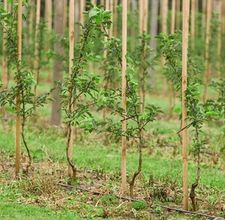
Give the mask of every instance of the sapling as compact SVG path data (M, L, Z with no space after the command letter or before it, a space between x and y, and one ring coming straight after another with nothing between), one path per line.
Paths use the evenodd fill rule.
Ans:
M187 83L187 89L185 93L186 104L187 110L187 117L185 118L186 126L182 127L178 134L184 130L188 128L193 127L194 131L193 140L193 153L196 158L197 168L196 177L195 181L192 185L191 189L190 196L192 203L193 209L196 210L196 194L195 190L199 184L200 178L200 159L201 149L203 148L204 142L201 137L203 124L206 120L207 110L201 102L199 88L200 90L200 81L198 78L200 71L199 67L193 60L189 55L188 60L188 69L189 77ZM177 92L181 93L181 67L182 69L181 60L181 40L180 33L176 33L173 35L169 35L163 34L159 35L160 43L160 51L164 54L165 60L165 71L167 78L171 80Z
M72 69L72 73L68 75L62 85L61 93L62 101L62 108L65 113L65 122L67 126L67 142L66 155L67 161L72 170L72 179L76 179L76 168L69 156L69 148L72 135L73 126L80 127L90 131L93 130L92 122L94 122L94 118L90 111L90 107L94 105L96 101L97 97L98 91L97 87L99 82L99 77L92 73L87 72L86 68L88 63L89 56L91 53L91 47L98 37L100 33L104 35L111 22L110 19L110 12L95 7L90 9L87 13L85 23L82 27L82 31L80 37L80 41L77 48L78 48L75 54L74 61Z
M21 123L18 124L18 130L21 126L21 133L19 133L19 137L21 135L23 143L26 149L28 156L29 160L24 172L27 173L31 165L31 159L32 161L31 153L28 146L25 136L25 128L27 120L33 113L35 105L37 107L44 105L48 98L49 93L44 94L36 98L35 100L33 99L34 95L32 92L35 81L34 80L32 74L28 69L27 64L20 59L17 59L17 50L15 46L17 43L17 23L15 19L15 15L11 13L1 13L2 19L6 24L6 30L8 38L7 43L8 58L10 66L10 70L14 73L14 79L15 83L7 89L3 89L0 93L0 106L7 106L11 107L17 118L21 119ZM18 169L15 174L18 175Z
M137 141L138 153L138 166L136 171L132 176L129 181L130 189L130 196L133 197L135 183L136 179L140 174L142 170L142 150L146 143L145 141L144 134L145 129L148 124L156 119L157 114L160 112L159 108L153 105L147 105L141 112L140 106L141 102L138 93L138 84L135 79L134 74L135 73L134 68L134 61L130 58L128 58L129 62L128 68L127 83L127 94L126 92L127 99L127 111L124 117L123 110L120 106L121 98L121 90L108 90L107 96L105 97L106 101L105 102L112 111L111 113L111 117L114 116L115 118L119 116L123 122L123 120L127 120L127 128L125 132L122 130L120 121L110 118L106 118L106 121L101 124L102 128L104 126L106 132L110 133L118 138L122 136L126 137L128 140L133 139Z

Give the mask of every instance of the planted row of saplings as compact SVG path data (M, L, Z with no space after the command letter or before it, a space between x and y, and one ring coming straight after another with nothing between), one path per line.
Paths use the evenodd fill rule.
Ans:
M78 127L90 132L94 131L97 129L114 136L119 140L123 135L128 139L137 139L138 153L139 158L136 171L131 177L129 181L130 189L130 195L133 196L135 182L142 169L142 149L146 145L145 134L144 136L146 126L156 119L161 110L157 107L153 105L145 105L145 83L149 68L153 65L150 61L151 51L148 45L149 37L145 32L139 39L139 44L133 53L127 55L127 110L125 115L121 106L121 90L115 86L115 80L120 81L121 63L121 43L119 39L115 38L107 38L107 41L104 40L111 22L110 13L98 8L92 8L87 14L86 20L82 30L80 40L76 48L71 75L66 76L64 82L59 85L61 89L61 105L66 117L64 121L67 126L67 146L66 150L67 160L72 173L70 176L71 180L76 179L76 166L73 161L69 156L68 146L73 136L74 128ZM35 96L34 91L36 84L32 74L24 61L16 62L17 58L17 53L15 45L17 45L17 23L10 20L6 16L5 20L9 38L7 45L8 51L8 58L11 69L14 73L14 78L15 84L9 88L1 91L0 96L0 102L2 107L9 105L14 111L17 116L21 117L21 134L23 143L26 148L29 159L28 166L23 170L28 174L31 164L32 156L27 143L25 129L27 120L32 117L39 107L44 106L50 99L50 95L52 90L40 96ZM224 113L225 106L224 95L224 81L213 84L218 91L218 100L211 100L206 103L201 102L199 89L201 82L196 76L201 76L190 57L189 60L190 78L186 94L188 114L188 127L193 127L194 134L193 138L194 154L197 159L197 170L196 181L193 183L190 195L194 209L196 209L196 199L195 190L199 183L200 175L200 153L204 143L201 136L203 123L210 117L225 118ZM179 34L170 35L170 36L163 34L158 37L160 44L160 53L164 56L166 61L164 67L166 76L173 84L175 90L180 94L181 78L181 39ZM93 57L93 45L100 38L108 55L104 57L103 64L104 77L102 74L90 73L87 68L91 54ZM103 111L107 109L108 114L104 116L103 120L97 120L93 115L93 108L97 111ZM127 126L126 132L122 131L121 124L122 120L126 120ZM19 99L20 107L16 105L16 98ZM118 121L111 118L118 118ZM104 81L106 86L102 86ZM143 94L141 98L139 94Z

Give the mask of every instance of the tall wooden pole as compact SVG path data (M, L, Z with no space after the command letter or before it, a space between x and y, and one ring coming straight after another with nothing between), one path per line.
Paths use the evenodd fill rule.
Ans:
M195 17L196 11L196 7L195 9L196 5L196 0L191 0L191 46L193 51L195 44L194 45L195 38L195 19L196 15Z
M74 27L75 23L75 15L74 17L75 9L75 2L74 0L70 0L69 3L69 73L70 77L72 74L72 70L74 59L74 53L75 35ZM70 140L68 143L68 156L70 161L72 160L73 154L73 150L74 134L74 130L72 127L72 131L68 134L72 136L68 139ZM73 170L71 166L69 164L68 167L68 176L71 177L73 176ZM73 109L73 106L72 107Z
M34 88L34 96L36 97L37 90L37 86L39 82L39 72L40 68L39 55L39 47L40 43L39 38L40 40L40 14L41 4L41 0L37 0L36 3L36 18L35 35L35 44L34 61L34 67L36 82L36 84Z
M182 43L182 127L183 131L182 132L182 148L183 168L183 209L188 210L188 151L187 147L188 143L187 132L187 127L186 129L187 123L186 121L187 117L186 99L187 81L188 77L187 74L188 54L188 45L189 25L189 16L190 4L190 0L187 0L183 1L183 22Z
M2 44L3 42L2 48L3 52L2 69L2 78L3 88L7 88L8 84L8 67L7 50L6 44L7 42L7 35L6 30L3 30L3 39ZM4 0L4 10L7 12L8 11L7 6L8 8L7 0ZM6 28L6 24L5 22L3 28Z
M212 6L212 0L207 0L206 20L206 30L205 47L205 66L204 83L204 88L203 101L205 102L207 100L208 96L208 87L210 75L210 67L209 50L211 26Z
M83 13L85 9L86 4L86 0L80 0L80 22L83 26L84 22L84 14Z
M167 33L167 25L168 9L168 0L161 0L161 18L162 32Z
M143 1L139 1L139 36L141 36L143 32L143 18L144 20L143 15L143 9L144 5L143 4L145 0L141 0Z
M174 34L175 30L175 25L176 21L175 23L176 19L175 21L176 15L176 0L172 0L172 4L171 17L171 34Z
M19 91L17 91L16 100L16 140L16 150L15 169L15 176L18 177L20 169L20 161L21 151L20 144L21 126L21 118L19 114L20 114L20 96ZM19 68L20 68L22 59L22 0L18 0L18 15L17 34L17 41L18 63Z
M217 40L217 67L218 77L221 78L221 55L222 49L221 51L222 47L222 0L217 0L216 3L217 1L217 5L218 19L219 23L218 27Z
M148 4L149 4L148 0L144 0L144 3L143 14L144 12L143 17L144 15L143 20L143 32L147 33L148 31Z
M127 63L126 59L127 49L127 0L122 0L122 106L123 112L122 131L124 133L126 133L127 128L126 113L126 109L127 105L126 100L126 83L127 85L126 77L126 73ZM122 136L122 142L121 161L121 191L123 195L126 191L126 185L127 181L126 174L126 156L127 138L124 136Z

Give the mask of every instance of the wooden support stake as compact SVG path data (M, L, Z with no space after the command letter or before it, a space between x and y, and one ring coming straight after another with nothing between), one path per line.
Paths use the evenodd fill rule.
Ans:
M83 26L84 24L84 13L83 13L85 9L86 5L86 0L80 0L80 22Z
M126 77L126 73L127 63L126 59L127 49L127 0L122 0L122 105L123 111L122 130L123 134L126 133L127 128L126 113L126 109L127 105L126 100L126 83L127 85ZM126 136L123 135L122 138L122 142L121 161L121 193L125 195L126 189L127 180L126 175L126 154L127 140Z
M187 134L188 136L187 129L187 121L186 123L187 117L186 99L187 81L188 77L187 74L188 54L188 45L189 25L189 16L190 4L190 0L186 0L184 1L183 2L183 20L182 49L182 125L181 125L183 130L182 133L182 148L183 168L183 208L184 210L188 210L188 155L188 148L187 150L188 141Z
M195 9L196 5L196 0L191 0L191 42L192 50L194 50L195 46L195 20L196 14L195 16L196 12L196 7Z
M15 169L15 176L18 177L20 169L20 165L21 149L20 145L21 131L21 118L19 114L20 114L20 103L21 103L20 99L20 95L19 91L17 91L16 100L16 150ZM18 0L18 14L17 33L17 43L18 61L18 68L20 68L22 59L22 0Z
M172 4L171 17L171 34L174 34L175 30L175 22L176 24L175 19L176 15L175 17L176 13L176 0L172 0Z
M6 47L7 39L7 34L5 28L6 28L6 24L4 21L3 30L3 34L2 49L3 53L2 66L2 79L3 87L5 90L8 86L8 66L7 49L7 45ZM7 0L4 0L4 10L7 12L8 11L7 6L8 8Z
M36 98L37 92L37 88L39 81L39 76L40 64L39 57L40 41L39 42L40 36L40 14L41 4L41 0L37 0L36 3L36 18L35 35L35 43L34 60L34 67L36 82L34 89L34 98Z
M168 0L161 0L161 28L162 32L167 33L167 25L168 9Z
M212 6L212 0L208 0L207 3L206 20L206 29L205 46L205 66L204 83L204 89L203 100L205 103L208 97L208 87L210 76L210 68L209 51L210 38L211 26Z
M219 78L223 77L221 75L221 61L222 45L222 0L217 0L217 9L219 25L218 25L217 42L217 66L218 78Z
M74 17L75 9L75 4L74 0L70 0L69 3L69 73L70 77L72 75L72 71L74 59L74 52L75 36L75 32L74 28L75 24L75 15ZM71 133L70 131L71 138L70 136L67 148L68 146L68 157L71 162L73 156L73 152L74 134L75 133L73 128L71 128ZM73 170L70 164L68 166L68 175L69 177L73 177ZM73 105L72 108L74 107Z

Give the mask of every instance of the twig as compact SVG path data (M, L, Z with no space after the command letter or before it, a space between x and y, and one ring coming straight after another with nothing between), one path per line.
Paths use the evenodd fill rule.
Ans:
M75 188L74 186L63 183L59 182L61 183L58 183L59 186L72 190L72 189L76 189L82 191L88 192L94 195L109 195L109 193L104 193L96 191L92 191L92 190L85 188L76 186ZM119 199L131 201L139 201L144 199L138 198L134 198L122 196L116 194L112 194ZM111 193L110 195L112 195Z
M178 208L165 206L160 206L163 208L168 210L177 212L182 213L189 215L196 216L200 216L208 218L210 220L221 219L219 218L218 217L206 214L194 211L189 211ZM220 218L223 219L225 218Z

